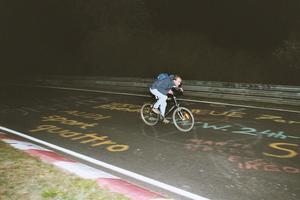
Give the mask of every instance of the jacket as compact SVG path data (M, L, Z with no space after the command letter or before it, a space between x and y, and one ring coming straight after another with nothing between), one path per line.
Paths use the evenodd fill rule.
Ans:
M167 95L169 90L173 88L175 85L172 79L170 77L162 80L156 80L152 85L150 88L152 89L156 89L160 92L165 95Z

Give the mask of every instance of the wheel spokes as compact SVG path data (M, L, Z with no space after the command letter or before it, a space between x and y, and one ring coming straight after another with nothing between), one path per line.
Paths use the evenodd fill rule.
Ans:
M181 110L177 112L175 116L176 123L180 128L185 129L189 129L192 125L193 127L193 121L192 117L188 112L184 110Z

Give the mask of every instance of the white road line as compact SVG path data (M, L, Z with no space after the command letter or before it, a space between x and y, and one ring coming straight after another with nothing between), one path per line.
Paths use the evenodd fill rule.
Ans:
M113 92L101 90L96 90L86 89L74 88L62 87L46 86L30 86L33 87L50 88L53 89L70 90L79 91L89 92L100 93L115 94L119 95L136 96L144 97L148 97L150 95L145 95L130 93Z
M73 156L97 165L117 172L123 174L127 176L147 183L161 188L169 191L176 194L195 200L209 200L209 199L190 192L180 189L175 187L155 180L136 173L127 170L113 165L109 164L81 154L50 143L44 141L27 135L17 131L4 127L0 126L0 130L1 130L17 135L35 142L46 146Z
M183 100L188 102L203 103L208 104L223 105L239 107L251 108L255 109L268 110L285 112L300 113L300 111L294 110L283 109L275 108L269 108L265 107L253 106L238 104L234 104L218 102L209 101L205 101L189 99L178 99ZM132 96L149 97L149 95L145 95L130 93L113 92L100 90L81 89L77 88L62 87L48 86L30 86L33 87L49 88L54 89L68 90L81 91L88 92L103 93L112 94L123 95Z
M292 136L287 136L287 137L295 139L300 139L300 137Z

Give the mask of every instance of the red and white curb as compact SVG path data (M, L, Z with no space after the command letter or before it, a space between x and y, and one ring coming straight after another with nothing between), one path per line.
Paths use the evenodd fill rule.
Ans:
M96 180L100 187L108 189L113 192L120 193L134 200L171 200L158 193L153 192L149 190L130 183L118 177L112 175L103 171L97 169L68 158L64 157L60 155L55 152L32 143L23 141L10 136L0 131L0 140L10 145L15 148L23 151L33 156L37 157L44 162L49 163L67 171L77 175L82 178Z

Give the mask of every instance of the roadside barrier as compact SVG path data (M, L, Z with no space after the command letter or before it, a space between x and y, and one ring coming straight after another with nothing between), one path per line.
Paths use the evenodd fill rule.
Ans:
M184 80L185 96L192 96L210 98L215 98L227 100L262 102L279 104L290 105L300 105L300 86L277 85L242 83L220 82L188 80ZM110 77L92 76L88 77L70 76L43 76L30 81L34 84L40 85L83 88L88 89L96 89L106 87L124 91L124 90L147 93L149 87L154 79L122 77Z

